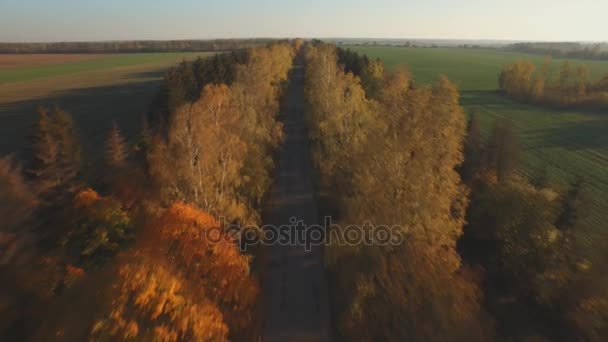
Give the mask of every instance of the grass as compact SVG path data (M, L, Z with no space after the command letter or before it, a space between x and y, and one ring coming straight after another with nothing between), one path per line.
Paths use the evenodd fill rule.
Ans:
M527 59L539 64L544 60L540 56L480 49L439 48L434 49L384 47L350 47L359 52L383 59L387 68L392 69L406 65L412 73L417 84L425 84L435 81L439 74L444 74L460 87L462 94L461 102L467 113L478 113L485 133L489 132L493 122L498 118L506 118L511 120L519 136L522 149L520 174L531 177L543 167L547 166L553 187L563 191L569 182L580 176L585 180L585 193L589 200L588 217L584 220L587 226L599 228L608 227L608 133L608 113L593 112L581 110L559 110L524 104L510 100L497 93L497 76L503 65L522 59ZM590 76L595 80L608 74L608 61L587 61L575 60L574 63L584 63L589 66ZM557 68L561 65L561 60L554 60L553 66Z
M112 122L116 121L124 134L128 137L133 137L138 133L142 115L147 111L152 98L158 89L164 72L171 66L185 59L193 59L199 56L208 56L210 53L152 53L150 54L133 54L101 55L84 60L65 62L60 58L55 58L51 64L38 65L38 61L32 60L32 64L27 66L23 59L16 65L0 70L0 155L11 153L24 153L27 147L27 136L36 117L36 107L58 105L73 115L86 151L95 153L100 149ZM47 55L51 59L57 56ZM20 55L13 55L15 59ZM5 61L9 57L3 56Z

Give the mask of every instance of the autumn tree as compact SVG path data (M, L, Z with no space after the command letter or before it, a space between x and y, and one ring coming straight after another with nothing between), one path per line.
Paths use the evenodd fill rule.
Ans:
M190 202L216 215L235 220L254 222L258 220L257 210L261 207L261 201L270 184L270 171L273 165L271 154L282 138L282 128L276 118L279 97L284 88L294 55L293 47L288 44L274 44L267 47L247 50L247 58L233 66L234 78L230 86L222 84L206 84L194 102L184 104L173 112L169 117L166 137L160 133L156 145L148 155L151 173L159 185L164 199L168 202L179 200Z
M205 295L217 305L229 327L236 333L248 327L253 319L253 310L259 290L257 282L252 275L249 267L250 257L241 254L233 238L218 229L223 228L218 221L210 215L191 206L179 203L173 205L163 212L151 227L157 234L151 242L155 254L166 255L183 274L195 284L205 289Z
M308 114L310 120L315 124L311 126L310 134L313 142L313 158L323 177L325 184L337 186L340 192L349 188L349 184L339 184L335 182L348 182L352 177L349 168L349 161L362 149L375 125L374 113L365 97L365 93L357 77L350 73L344 74L338 66L335 48L330 45L322 45L308 51L306 70L306 82L305 89L306 97L311 109Z
M97 319L92 326L90 333L94 339L142 340L165 341L227 341L229 327L224 323L222 314L215 304L206 297L206 288L201 284L189 281L164 258L136 252L124 258L118 270L118 278L112 290L112 304L108 314Z
M519 61L516 63L505 66L499 76L499 86L501 90L505 91L508 95L520 100L526 100L530 95L530 89L532 89L534 80L533 75L536 67L533 63L526 61Z
M250 258L241 254L234 240L222 230L218 221L210 215L189 205L176 203L146 218L141 236L132 248L118 255L114 264L108 263L98 271L94 270L62 294L51 308L55 315L44 323L36 335L42 339L145 340L180 341L216 341L237 340L246 338L254 318L253 311L258 293L258 286L249 269ZM99 201L107 201L88 190L78 202L94 211Z
M597 107L607 103L605 98L601 81L592 83L589 79L589 70L586 64L575 65L568 60L564 61L557 75L552 75L551 70L552 59L547 57L538 71L535 65L527 61L521 61L505 66L500 74L498 79L499 87L506 95L520 101L526 101L558 107L573 106L586 106Z
M321 44L307 53L306 91L316 164L332 190L340 211L340 223L344 226L368 221L375 225L385 224L399 226L407 240L395 247L331 244L326 250L326 259L340 289L338 325L345 337L364 341L397 340L487 339L489 335L480 311L479 293L476 284L465 276L456 248L456 241L461 234L467 200L466 191L455 169L462 161L462 148L465 132L465 122L457 88L444 77L433 87L414 87L407 71L386 75L376 101L367 100L356 77L338 69L333 46Z
M231 100L229 88L223 85L218 86L208 85L197 102L183 106L171 116L167 141L157 141L149 156L152 175L160 186L164 200L171 202L177 200L192 203L207 211L231 219L249 219L251 214L243 199L237 192L243 181L241 171L247 150L245 144L235 132L235 127L240 121L240 114Z

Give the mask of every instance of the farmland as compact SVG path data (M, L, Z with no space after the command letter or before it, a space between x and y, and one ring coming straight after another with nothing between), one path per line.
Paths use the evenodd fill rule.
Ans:
M151 99L157 90L164 71L169 67L182 60L208 55L208 53L147 53L149 54L35 55L0 55L0 154L22 152L29 129L36 116L36 108L41 105L46 106L58 105L72 113L74 117L85 147L89 149L97 148L115 119L126 136L133 136L137 131L142 115L147 109Z
M503 65L522 59L532 60L539 65L544 57L519 53L489 50L463 49L452 48L448 49L393 48L387 47L350 47L358 52L364 53L373 58L380 57L389 70L406 65L412 74L417 84L425 84L436 80L439 74L445 74L458 85L462 93L461 103L468 114L475 112L479 115L484 131L488 133L494 120L498 118L506 118L511 120L519 135L522 151L520 172L527 176L533 175L543 167L547 167L550 179L554 186L561 189L578 176L584 178L586 194L590 200L591 206L586 223L597 228L608 223L608 134L608 113L588 112L581 110L557 110L514 102L497 93L497 76ZM591 78L598 79L608 74L608 61L573 61L588 64ZM553 68L559 67L562 61L553 60Z

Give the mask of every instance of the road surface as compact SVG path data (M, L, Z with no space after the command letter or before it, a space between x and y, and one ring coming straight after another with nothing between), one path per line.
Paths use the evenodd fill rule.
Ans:
M312 250L306 251L303 244L287 245L276 244L268 247L266 274L263 280L263 294L264 316L263 341L267 342L330 341L330 328L327 283L323 263L323 251L321 246L312 246ZM306 124L303 116L304 106L304 93L303 89L304 73L301 56L299 56L290 75L290 85L285 95L281 110L284 125L285 139L279 152L274 182L270 195L268 207L265 214L265 223L277 226L292 224L292 219L302 220L305 225L319 224L318 214L313 193L312 170Z

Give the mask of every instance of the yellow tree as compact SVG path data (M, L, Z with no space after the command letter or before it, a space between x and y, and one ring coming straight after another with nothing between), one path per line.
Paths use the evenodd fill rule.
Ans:
M342 226L371 222L373 231L377 225L397 225L406 236L406 242L396 246L346 246L333 244L326 249L327 261L335 275L342 295L337 300L342 311L338 321L346 337L363 341L386 340L433 340L488 339L488 334L480 314L480 298L476 285L463 276L460 260L455 248L457 239L461 235L468 195L455 169L462 161L462 149L465 127L464 113L459 104L459 93L455 86L443 77L434 87L413 88L408 72L402 71L386 76L377 101L366 101L356 78L337 71L332 46L321 46L308 50L307 61L306 93L310 108L311 130L316 143L315 158L323 176L343 186L334 187L342 216Z
M231 220L235 219L248 220L251 215L246 205L238 195L237 190L243 182L241 171L246 155L246 146L234 129L241 119L240 114L233 104L228 86L223 85L208 85L204 89L199 100L181 107L171 117L167 141L157 141L149 156L151 174L160 186L163 198L169 202L176 200L189 202L213 214L226 217Z

